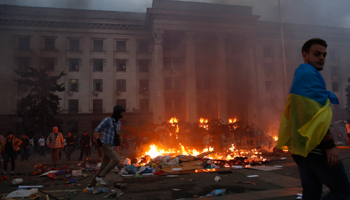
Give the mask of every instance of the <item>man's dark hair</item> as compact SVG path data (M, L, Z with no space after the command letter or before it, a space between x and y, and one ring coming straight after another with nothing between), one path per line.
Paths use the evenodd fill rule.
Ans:
M325 40L318 38L313 38L304 43L304 45L302 47L302 52L310 53L309 52L312 45L317 44L323 46L327 48L328 45L327 44Z
M8 131L6 134L6 136L12 134L13 136L13 132L12 131Z

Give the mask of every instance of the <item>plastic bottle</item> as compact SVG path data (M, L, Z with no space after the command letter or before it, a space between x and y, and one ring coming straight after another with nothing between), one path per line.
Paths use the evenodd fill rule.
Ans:
M206 196L221 196L226 194L226 189L217 189L212 191Z
M111 190L108 188L99 188L98 191L100 193L107 193Z

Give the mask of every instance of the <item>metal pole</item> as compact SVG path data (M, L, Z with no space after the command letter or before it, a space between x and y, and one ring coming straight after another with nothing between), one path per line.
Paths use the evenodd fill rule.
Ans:
M280 25L281 36L282 44L283 61L284 71L285 87L285 92L287 93L289 92L288 89L287 73L286 68L285 51L284 39L283 32L282 22L281 17L280 0L278 0L279 15Z

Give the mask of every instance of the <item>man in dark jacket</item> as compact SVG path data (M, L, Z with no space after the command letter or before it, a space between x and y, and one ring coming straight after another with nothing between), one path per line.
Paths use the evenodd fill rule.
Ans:
M89 157L91 148L90 143L91 142L90 139L89 134L88 136L87 131L84 131L83 136L81 138L81 151L79 160L82 160L84 154L87 156L85 157Z
M29 140L27 136L23 134L22 137L21 152L21 161L25 161L24 160L28 161L29 147Z
M21 145L22 141L17 138L13 136L13 132L12 131L8 131L10 132L7 132L5 139L3 142L0 150L0 154L3 156L4 162L2 174L6 175L7 171L7 164L10 159L11 159L11 175L13 175L14 174L15 164L16 150L17 152L20 148L19 146Z

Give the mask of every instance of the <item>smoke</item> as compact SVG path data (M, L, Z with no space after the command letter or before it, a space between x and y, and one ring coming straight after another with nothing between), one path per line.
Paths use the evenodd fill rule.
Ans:
M307 24L324 26L341 27L350 28L350 12L348 8L350 8L350 0L292 0L280 0L281 6L282 21L288 23ZM0 0L0 4L19 5L28 6L49 7L96 10L122 11L131 12L146 12L146 9L152 7L152 0L48 0ZM224 4L232 5L253 6L253 14L260 16L260 20L265 21L279 21L278 0L176 0L179 1L185 1L194 2Z

